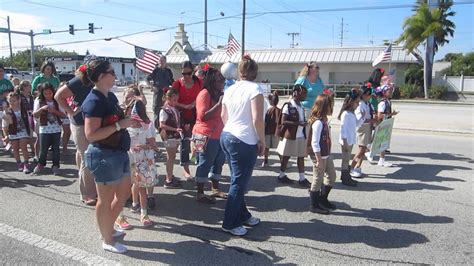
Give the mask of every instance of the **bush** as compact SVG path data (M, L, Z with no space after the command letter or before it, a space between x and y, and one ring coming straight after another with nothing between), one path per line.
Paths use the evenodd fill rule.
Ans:
M444 99L447 94L448 90L449 89L445 86L439 85L434 85L429 89L428 94L429 98L436 99Z
M400 91L400 97L403 98L414 98L419 96L420 94L420 87L414 84L403 84L399 87Z
M392 95L392 99L400 99L400 89L397 85L397 87L395 87L393 92Z

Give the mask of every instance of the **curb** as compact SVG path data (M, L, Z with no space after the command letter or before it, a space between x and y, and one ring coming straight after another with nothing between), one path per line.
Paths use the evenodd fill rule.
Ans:
M474 135L474 131L456 130L445 130L421 128L403 127L399 127L395 126L394 125L393 130L407 131L424 132L438 133L447 134L466 135L466 136L470 135ZM340 126L340 122L338 120L334 120L338 122L334 122L330 125L336 126Z
M454 105L463 106L474 106L474 102L462 102L442 101L424 100L420 100L400 99L392 99L391 101L395 103L399 103L416 104L421 104L440 105ZM341 98L335 98L335 101L342 101L345 99ZM280 96L280 99L287 98L289 99L289 96Z

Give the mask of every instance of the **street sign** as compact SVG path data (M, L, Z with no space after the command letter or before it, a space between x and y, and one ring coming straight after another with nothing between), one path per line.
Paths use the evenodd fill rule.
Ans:
M0 32L8 33L9 32L8 28L0 28Z
M43 29L43 34L51 34L51 29Z

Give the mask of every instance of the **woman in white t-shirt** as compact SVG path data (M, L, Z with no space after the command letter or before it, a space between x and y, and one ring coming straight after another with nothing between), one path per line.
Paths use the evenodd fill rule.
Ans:
M257 155L263 155L265 149L264 120L263 122L264 112L263 107L264 105L263 90L257 83L253 82L257 76L258 71L258 67L255 61L246 54L238 65L240 80L230 87L225 91L222 103L222 119L225 125L221 137L221 145L223 149L230 167L231 173L231 184L229 189L225 212L225 215L222 227L225 232L240 236L244 235L248 232L242 225L255 226L260 223L260 219L253 217L247 209L244 199L244 195L255 164Z

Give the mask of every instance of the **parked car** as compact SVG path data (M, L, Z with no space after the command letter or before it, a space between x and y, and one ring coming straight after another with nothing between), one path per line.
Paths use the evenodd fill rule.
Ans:
M3 78L11 80L14 77L16 77L22 80L27 80L31 82L33 78L33 76L27 71L19 71L15 68L5 68L5 77Z

